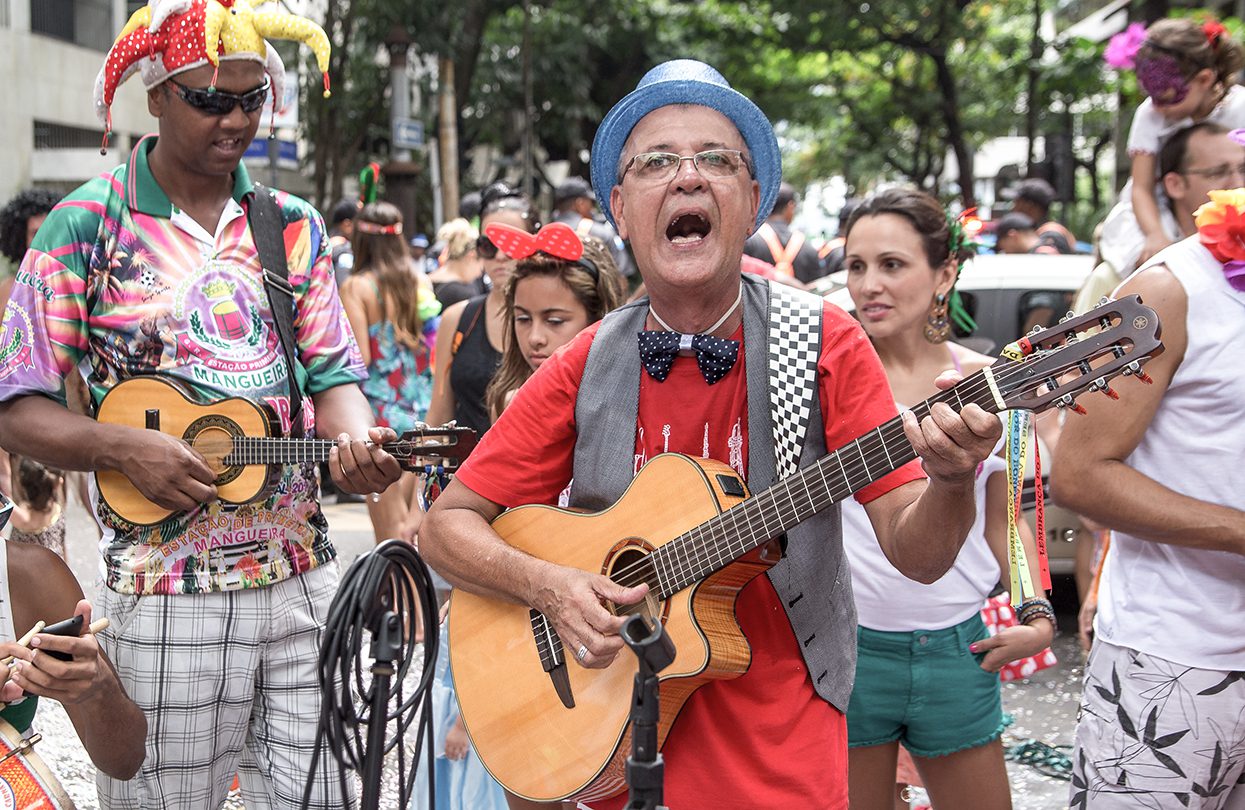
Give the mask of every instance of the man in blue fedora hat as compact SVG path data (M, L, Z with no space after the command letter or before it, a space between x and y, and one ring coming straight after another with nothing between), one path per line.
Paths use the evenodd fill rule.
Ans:
M573 665L599 669L614 664L623 645L618 633L623 619L602 606L643 601L651 586L624 587L599 573L549 563L506 545L487 523L504 509L526 503L554 503L569 480L571 506L599 510L618 500L644 462L666 451L711 458L730 466L757 493L895 416L895 405L879 361L855 320L818 298L739 273L744 241L772 208L782 171L772 126L757 106L705 63L679 59L655 67L610 111L599 128L592 151L592 181L604 212L630 243L650 296L616 311L578 336L530 379L433 507L421 529L421 552L456 585L531 606L551 620ZM737 620L753 651L745 674L708 682L686 699L665 741L665 801L671 808L847 807L846 710L854 669L856 627L849 572L842 552L838 508L803 484L786 491L773 535L787 527L781 562L743 585L735 602ZM974 518L973 475L1000 435L998 419L971 405L960 415L942 405L921 422L906 414L903 431L924 462L893 467L879 442L850 449L833 501L856 489L887 555L905 574L929 582L949 569ZM587 800L593 809L622 807L624 795Z

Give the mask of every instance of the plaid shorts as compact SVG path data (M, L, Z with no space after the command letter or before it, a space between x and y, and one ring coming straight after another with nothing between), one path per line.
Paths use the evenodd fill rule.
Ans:
M1166 810L1245 810L1245 673L1200 669L1179 664L1096 639L1086 668L1079 721L1076 730L1070 805L1073 810L1120 810L1138 808Z
M148 722L145 762L135 779L121 782L99 773L97 783L102 808L219 808L236 773L247 809L299 807L313 755L321 702L316 667L322 628L340 578L335 562L265 588L200 594L136 596L119 594L101 587L98 611L113 621L101 641L129 695L143 710ZM310 807L338 809L353 806L354 796L341 797L336 760L326 751L320 758Z

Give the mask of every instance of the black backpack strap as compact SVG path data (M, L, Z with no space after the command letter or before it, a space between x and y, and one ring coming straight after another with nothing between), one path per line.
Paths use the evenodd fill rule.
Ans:
M248 220L263 271L264 285L289 372L288 377L290 409L290 436L302 436L302 396L295 371L298 366L297 353L293 322L295 307L292 285L288 282L288 269L283 236L284 222L281 210L271 190L256 182L248 207Z

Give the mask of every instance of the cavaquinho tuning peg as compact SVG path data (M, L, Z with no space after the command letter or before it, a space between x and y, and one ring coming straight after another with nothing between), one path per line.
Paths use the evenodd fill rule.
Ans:
M1085 408L1077 403L1071 394L1065 394L1053 403L1060 408L1065 408L1081 415L1085 415L1087 412Z

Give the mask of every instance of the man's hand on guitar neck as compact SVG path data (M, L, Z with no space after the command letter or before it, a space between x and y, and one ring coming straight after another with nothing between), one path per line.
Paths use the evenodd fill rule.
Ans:
M909 410L903 416L904 430L930 479L944 483L973 485L978 465L993 452L1003 429L998 415L988 413L977 405L971 403L959 413L945 404L935 404L926 418L919 422ZM959 382L963 376L957 372L943 372L935 382L939 389L945 390Z
M179 511L188 511L216 499L215 473L201 454L181 439L155 430L112 427L116 430L115 451L102 459L104 467L110 467L124 474L146 499L162 507Z
M353 439L345 432L336 437L336 446L331 450L328 465L334 482L340 490L357 494L381 493L399 479L402 471L396 459L384 450L381 445L396 441L398 435L390 428L373 427L368 430L367 440Z

